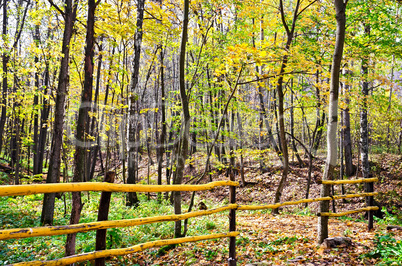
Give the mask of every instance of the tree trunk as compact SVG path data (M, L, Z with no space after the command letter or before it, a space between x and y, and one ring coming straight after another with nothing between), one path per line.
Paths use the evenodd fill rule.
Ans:
M158 166L157 172L158 174L158 180L157 178L158 185L162 185L162 177L163 159L163 155L165 151L166 128L166 113L165 109L166 107L165 97L165 92L164 69L164 50L162 46L160 48L160 75L161 97L161 127L162 125L161 133L158 140L157 158ZM158 200L161 201L162 199L161 193L158 193Z
M293 82L293 78L291 81L291 97L290 116L290 127L291 135L294 136L294 101ZM298 161L298 162L300 168L304 166L304 163L301 158L298 152L296 144L294 139L292 139L292 141L291 145L294 152Z
M138 103L138 98L137 89L139 78L139 74L142 38L143 34L142 28L143 24L144 8L145 0L138 0L137 5L137 23L136 21L137 28L135 33L134 48L134 55L133 70L130 87L129 108L129 113L128 154L128 173L127 184L136 184L136 174L138 166L137 161L139 145L139 139L136 139L138 123L137 109ZM138 203L138 198L136 192L128 192L127 197L126 206L136 206Z
M288 54L285 54L282 59L282 62L277 85L276 90L278 94L278 105L279 127L279 133L280 141L283 157L283 169L282 176L276 191L274 203L280 202L282 194L287 178L289 167L289 160L287 143L285 130L284 111L284 98L283 81L285 69L287 65L288 61ZM293 22L290 30L285 21L284 9L282 0L280 0L280 8L282 21L287 33L287 41L285 46L285 50L289 51L294 35L295 25L297 18L299 10L300 1L298 0L294 11ZM272 210L275 215L279 212L279 208Z
M69 64L70 42L73 32L73 28L76 16L77 6L77 2L73 2L73 0L67 0L66 2L64 14L65 14L65 27L63 36L62 51L62 59L61 59L59 76L58 85L56 93L55 108L55 115L53 129L53 141L50 154L50 165L47 177L46 183L55 183L59 181L61 160L60 156L63 138L63 130L65 106L65 102L69 78ZM53 225L53 221L55 197L54 193L44 194L44 199L41 218L41 224Z
M87 172L88 180L92 180L94 176L95 168L98 154L100 149L99 134L95 132L99 132L99 122L98 123L97 117L93 117L91 123L91 136L95 137L97 141L97 143L95 147L91 148L91 151L89 155L87 168L88 174ZM99 48L98 66L97 67L96 82L95 91L94 102L96 105L94 109L93 107L93 112L95 112L99 107L99 94L101 74L102 61L103 57L102 53L103 49L103 45L102 44L103 39L102 37L98 46ZM98 131L94 131L97 127Z
M336 19L337 23L336 34L336 41L331 70L331 74L330 95L329 102L327 140L327 159L324 173L323 180L332 180L334 176L334 168L337 162L337 139L336 139L338 119L338 106L339 84L339 75L342 57L345 38L345 32L346 16L345 12L347 4L342 0L334 0L334 4L336 12ZM318 243L321 244L328 236L328 216L319 216L318 221ZM322 185L321 190L321 197L326 197L330 195L330 185ZM320 201L320 212L329 212L329 201Z
M19 186L20 182L20 176L19 178L20 170L20 138L21 140L20 131L20 123L19 114L20 116L19 106L16 106L17 112L14 119L15 135L14 141L15 141L14 145L15 149L15 164L13 164L13 168L15 169L14 176L14 184ZM22 127L23 129L23 124Z
M100 200L98 213L98 217L97 221L107 221L108 219L109 209L111 197L112 192L103 192L102 191ZM96 246L95 250L105 250L106 248L106 231L107 229L96 230ZM114 183L115 177L115 172L108 172L105 174L104 181L102 182ZM105 264L105 258L99 258L95 260L95 266L104 266Z
M360 132L361 154L362 170L363 178L369 178L370 171L369 162L369 144L368 121L368 109L367 100L369 93L368 70L368 59L363 57L362 62L362 73L363 77L362 90L362 103L360 115ZM368 211L368 228L369 230L373 229L373 211ZM365 183L365 192L373 192L373 182L369 183ZM366 202L367 206L374 206L373 197L366 197ZM370 35L370 25L365 25L364 31L366 35Z
M38 127L39 122L38 118L39 108L38 104L39 96L38 98L39 86L39 69L35 69L35 90L36 92L34 96L34 103L33 101L34 109L34 115L33 136L33 173L34 175L39 174L39 140ZM39 25L35 25L34 41L37 47L39 44ZM39 59L37 55L36 55L34 60L35 64L36 65L39 61Z
M40 129L38 149L38 173L42 173L43 171L44 156L47 137L48 135L48 127L49 121L48 121L50 110L50 106L47 98L43 96L42 99L42 109L41 116ZM49 68L48 64L46 64L44 76L44 85L42 89L44 90L42 94L47 95L52 91L49 87Z
M355 169L352 159L353 159L352 152L351 132L350 131L350 119L349 106L350 102L349 97L350 89L350 85L346 84L344 86L344 92L345 98L346 108L342 110L343 116L343 125L342 129L343 141L344 157L345 161L345 172L348 177L350 177L354 175ZM347 75L351 75L350 71L345 71Z
M86 171L86 152L89 147L88 141L86 137L89 133L89 111L91 110L93 81L93 70L94 64L93 60L94 54L94 44L95 40L94 35L95 11L97 5L94 0L88 0L88 11L87 24L86 41L84 65L84 71L85 75L84 82L84 86L81 97L81 104L78 115L76 134L76 148L74 158L74 165L75 165L73 178L73 182L79 182L88 181L85 177ZM79 223L80 215L83 205L81 201L81 192L72 192L72 207L70 220L70 224L75 224ZM66 256L75 255L76 233L73 234L68 234L65 247Z
M3 143L4 131L7 116L6 112L7 108L7 104L8 82L7 76L8 71L8 67L7 67L9 59L9 56L6 50L4 50L2 58L2 64L3 70L2 77L3 75L2 82L2 105L1 109L0 128L0 151L1 153ZM8 25L7 0L2 1L3 9L3 30L2 28L3 41L6 45L7 27Z
M182 183L185 165L185 162L187 158L189 141L190 119L189 104L186 91L185 82L185 65L186 45L188 33L189 11L189 0L184 0L184 4L183 25L182 31L180 51L179 72L179 88L183 114L182 131L180 141L181 145L178 153L178 157L176 169L176 176L174 179L174 184L180 184ZM173 192L174 196L174 210L175 214L181 214L181 191ZM174 234L176 238L182 237L181 228L181 221L175 221Z

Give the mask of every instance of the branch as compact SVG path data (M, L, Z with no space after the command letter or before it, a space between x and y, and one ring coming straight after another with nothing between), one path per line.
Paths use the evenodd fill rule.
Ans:
M280 0L280 5L279 9L281 14L281 19L286 31L289 36L290 32L290 31L285 19L285 16L283 6L283 2L284 1Z
M286 132L284 133L288 135L292 138L298 142L309 156L312 156L310 157L318 160L322 162L326 162L325 161L319 158L312 155L301 141L294 136L288 132Z
M30 4L30 1L27 1L27 4L25 9L24 12L20 28L19 30L17 29L15 36L16 36L15 39L14 43L12 47L15 49L17 48L17 45L21 36L22 31L25 23L25 19L27 14L28 8Z
M191 80L192 84L191 85L188 89L189 91L187 97L190 97L192 89L196 83L196 79L195 78L199 69L199 67L201 59L201 54L205 45L207 41L208 34L213 25L213 23L211 23L209 27L208 27L203 39L202 42L199 53L198 52L198 57L194 74L193 75ZM198 78L197 79L198 81Z
M158 21L162 21L162 18L158 18L156 17L146 9L144 7L144 12L148 14L148 16L149 14L151 18L143 18L146 19L154 19Z
M293 18L291 32L289 33L293 35L294 33L295 28L296 24L296 21L298 17L297 13L300 6L300 0L298 0L296 4L295 11L294 9L294 14Z
M300 74L315 75L315 73L308 73L304 71L296 71L294 72L287 72L280 74L276 74L269 76L264 76L260 78L258 78L254 80L249 81L239 82L238 85L244 85L264 80L271 78L274 78L280 75L296 74Z
M308 8L316 2L318 1L316 0L315 0L310 3L297 14L297 17L300 15Z
M65 20L65 15L64 11L61 10L52 0L48 0L48 1L50 4L52 6L62 15Z

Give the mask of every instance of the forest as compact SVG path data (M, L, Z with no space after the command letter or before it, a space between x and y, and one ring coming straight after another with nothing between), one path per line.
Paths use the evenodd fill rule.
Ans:
M398 0L190 0L1 0L0 5L2 29L0 83L0 265L294 265L303 264L344 265L401 264L402 260L402 64L402 1ZM81 225L91 227L97 221L117 224L84 231L71 231ZM84 253L88 255L88 262L68 261ZM123 225L142 219L155 222ZM43 234L53 230L66 230L62 233ZM218 237L201 238L211 234Z

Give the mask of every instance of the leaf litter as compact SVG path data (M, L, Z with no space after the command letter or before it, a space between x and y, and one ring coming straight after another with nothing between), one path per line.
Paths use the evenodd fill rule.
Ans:
M361 257L374 249L374 239L376 233L385 233L385 225L375 224L372 231L367 231L367 223L348 220L348 218L339 219L329 218L329 237L348 237L352 239L352 246L341 246L331 249L325 249L317 244L317 217L311 214L318 213L318 203L310 203L309 208L303 210L303 205L282 207L282 215L274 216L265 211L237 211L237 230L241 234L236 239L237 244L236 251L237 265L245 265L251 263L261 263L259 265L372 265L379 264L380 260ZM213 240L182 244L162 255L158 255L158 249L152 249L126 256L112 259L110 264L117 265L227 265L228 253L228 239ZM277 184L280 178L280 167L272 166L264 173L258 172L258 164L249 164L245 171L246 179L249 183L237 189L237 204L264 204L271 203ZM286 188L283 193L282 202L305 198L304 190L307 180L307 167L301 168L294 167L289 175ZM396 169L385 169L379 166L379 171L373 176L380 176L380 180L395 181L399 184L391 188L388 182L379 182L374 189L381 194L375 199L384 205L393 199L387 192L400 189L400 182L392 172ZM197 193L197 200L214 201L208 205L221 205L227 203L229 193L228 189L221 188ZM345 211L366 206L363 199L358 198L345 201L336 201L337 212ZM320 165L314 165L312 179L310 198L319 197L320 186L317 180L321 180L322 172ZM353 185L346 188L346 193L358 193L364 190L363 186ZM224 173L214 173L213 181L228 180ZM401 230L393 232L395 239L402 239ZM212 229L211 233L226 231L227 227ZM183 199L187 202L192 194L183 192ZM362 218L362 213L348 216L355 219ZM285 214L290 212L297 213L307 212L307 215ZM391 158L396 162L400 158ZM382 158L378 162L383 165ZM387 157L385 161L393 161ZM340 188L336 193L340 194Z

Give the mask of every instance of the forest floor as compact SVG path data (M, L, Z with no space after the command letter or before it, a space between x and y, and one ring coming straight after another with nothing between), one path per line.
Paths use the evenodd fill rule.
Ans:
M259 262L263 265L291 265L296 264L319 265L372 265L377 264L382 260L364 257L364 255L376 248L376 236L389 234L385 228L387 223L393 223L392 219L386 220L381 220L381 224L375 223L375 229L369 232L362 213L336 219L332 217L329 221L329 237L351 237L353 246L343 246L333 249L324 249L316 243L318 203L310 203L308 208L298 205L281 208L281 215L275 216L266 211L261 212L255 211L237 212L237 230L241 233L237 240L237 259L239 265ZM228 240L207 241L182 245L162 256L155 251L146 251L130 256L130 263L141 265L226 265L228 256ZM382 154L373 156L370 164L372 176L379 178L379 182L375 184L375 191L380 193L375 198L379 205L386 208L386 215L392 214L402 222L402 156ZM247 184L237 189L236 202L243 205L258 204L267 204L271 203L278 183L281 177L281 166L271 158L270 163L265 163L263 174L260 170L260 162L252 160L245 163L245 177ZM305 198L308 172L308 161L304 160L305 166L300 168L293 162L281 201L292 201ZM217 188L210 191L197 192L196 202L203 201L210 208L228 203L229 193L228 189ZM311 188L309 198L315 198L319 197L321 185L317 181L322 179L324 161L315 161L313 167ZM356 198L343 201L337 201L335 206L336 212L341 212L360 208L365 206L365 198ZM350 194L364 192L364 185L344 185L345 193ZM188 176L196 176L203 172L202 163L197 163L197 156L194 165L202 165L192 171L187 169ZM212 177L213 181L229 179L224 174L217 171ZM402 236L401 231L391 233L397 241L401 242ZM191 193L184 193L183 200L189 201ZM335 194L341 194L341 186L335 188ZM145 166L140 176L146 176ZM357 172L355 178L361 178L361 173ZM237 176L236 181L241 177Z
M379 236L391 235L401 247L402 231L387 232L386 225L396 223L402 223L402 157L397 155L382 154L372 156L371 169L372 176L380 178L374 190L380 193L374 199L386 209L385 219L376 221L374 230L368 232L363 213L335 219L331 218L329 222L329 237L343 236L352 238L352 246L342 246L332 249L324 249L316 243L318 203L311 203L308 208L298 205L281 208L280 215L274 216L268 211L237 211L237 231L241 232L237 240L237 257L238 265L245 265L249 263L263 263L259 265L371 265L380 263L382 258L374 259L363 255L377 249ZM226 265L228 256L228 239L220 239L179 245L174 249L161 254L160 249L152 249L122 257L110 258L107 263L114 265ZM237 203L243 205L272 203L273 196L281 175L281 169L277 161L271 157L264 162L264 170L260 172L260 161L253 159L245 161L245 172L246 186L237 188ZM281 201L292 201L305 198L308 168L305 160L305 166L300 168L293 161L286 186ZM227 188L217 188L210 191L197 192L195 205L202 201L209 209L227 204L229 192ZM227 213L213 215L206 219L207 230L203 229L202 234L225 232L227 228ZM311 188L309 198L319 197L320 185L318 181L322 178L322 160L314 161ZM140 165L140 176L144 177L141 183L147 183L147 175L153 185L156 181L156 164L148 168L148 159L144 157ZM357 198L344 201L337 201L335 207L337 212L359 208L365 206L364 199ZM186 169L188 180L202 173L204 157L200 155L194 157L195 170ZM349 185L344 187L347 194L364 192L364 185ZM228 179L223 171L219 171L216 163L211 178L215 181ZM37 209L31 214L32 220L40 210L40 200L36 199L35 205ZM191 193L183 193L183 203L188 205ZM199 220L191 219L189 226L198 226ZM336 187L335 194L341 194L340 187ZM92 209L86 219L93 219ZM127 243L123 246L130 246L138 243ZM207 177L202 183L210 182ZM355 178L362 177L358 172ZM56 240L63 242L62 238ZM18 243L23 246L25 242ZM237 175L236 180L241 179ZM157 197L151 194L151 198Z
M255 213L251 214L241 213L238 217L237 230L241 233L237 240L237 257L238 265L245 265L249 263L262 263L259 265L295 265L299 264L308 265L374 265L381 261L377 259L364 258L364 254L375 248L374 240L376 235L385 230L383 226L376 225L373 231L368 232L366 223L347 220L330 219L329 226L330 236L350 237L352 241L352 246L342 246L332 249L325 249L316 244L317 219L311 216L291 215L287 214L276 216L268 214ZM181 265L227 265L228 253L228 240L218 240L216 241L205 241L181 245L161 256L155 251L146 251L113 260L113 264L118 265ZM401 231L395 233L394 238L402 240Z

